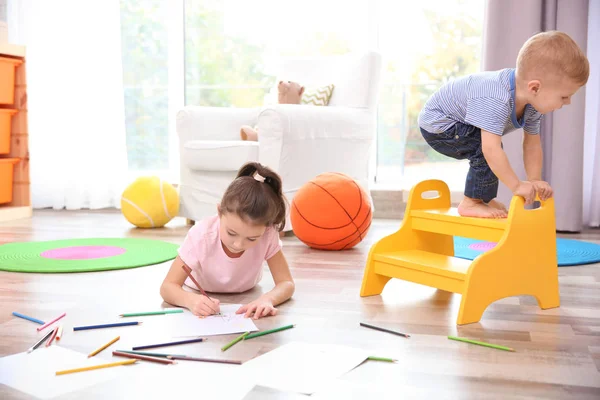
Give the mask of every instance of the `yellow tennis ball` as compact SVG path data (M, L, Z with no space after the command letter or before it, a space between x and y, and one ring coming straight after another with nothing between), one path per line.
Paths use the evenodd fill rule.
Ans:
M138 227L143 228L155 228L163 226L176 216L179 210L179 196L177 190L170 184L157 177L140 177L128 186L122 194L121 203L122 213L129 222Z

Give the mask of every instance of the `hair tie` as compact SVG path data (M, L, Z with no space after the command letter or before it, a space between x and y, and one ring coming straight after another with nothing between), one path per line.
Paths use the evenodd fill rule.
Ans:
M265 177L261 176L258 172L255 172L255 174L253 176L255 180L263 183L265 182Z

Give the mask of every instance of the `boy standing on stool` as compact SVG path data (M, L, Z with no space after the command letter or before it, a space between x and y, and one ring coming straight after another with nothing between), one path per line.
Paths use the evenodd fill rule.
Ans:
M433 149L442 154L457 159L469 159L470 166L465 185L464 198L459 205L458 211L461 216L492 218L503 218L508 215L504 205L496 201L499 179L516 195L522 196L527 204L533 203L537 192L542 200L552 197L553 191L549 184L541 180L543 154L540 138L540 124L542 115L570 104L571 98L587 81L589 74L589 62L577 44L564 32L550 31L537 34L529 39L519 51L516 68L509 68L497 71L477 73L450 81L439 89L426 103L419 116L419 127L424 138ZM528 180L522 182L511 167L502 146L502 135L520 128L524 128L523 156Z

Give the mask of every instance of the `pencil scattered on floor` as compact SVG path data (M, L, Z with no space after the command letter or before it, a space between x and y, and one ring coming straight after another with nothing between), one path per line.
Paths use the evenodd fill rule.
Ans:
M128 365L136 363L139 360L133 359L128 360L110 363L96 365L66 370L56 371L55 375L61 375L80 372L93 370L97 369L113 367L117 366Z
M182 356L184 355L170 354L161 353L143 352L139 351L121 350L116 350L116 351L124 353L128 353L141 355L155 357L161 357L166 358L169 356Z
M507 351L513 352L516 351L512 348L510 348L505 346L497 345L469 339L452 336L448 336L448 339L467 343L474 344L486 347Z
M171 355L166 358L177 360L195 361L206 362L222 363L231 364L241 365L243 361L235 360L217 359L198 357L184 356L172 355Z
M138 321L132 321L130 322L125 322L117 323L105 324L95 325L83 326L73 327L73 331L87 330L94 329L110 328L115 327L120 327L136 325L142 324L142 322Z
M369 328L376 330L393 334L403 337L408 338L410 338L410 335L403 333L384 328L361 322L360 321L360 326L366 327Z
M43 343L52 335L53 331L49 331L49 332L31 347L27 350L27 353L30 353L36 349Z
M44 325L45 323L44 321L31 317L28 316L17 312L13 312L12 314L17 317L37 323L41 325Z
M96 355L113 344L120 339L120 336L117 336L109 342L105 344L88 355L88 358Z
M120 317L130 317L143 316L162 315L169 314L184 313L183 309L173 309L171 310L166 310L156 311L144 312L128 313L120 314Z
M64 313L60 315L52 320L37 328L38 331L40 331L44 329L67 315Z
M52 331L52 333L49 339L46 343L46 347L49 347L51 345L57 334L59 327L55 327Z
M394 363L398 361L397 359L386 358L382 357L370 356L366 359L374 361L376 361L390 362Z
M121 352L117 351L113 351L112 355L117 356L135 359L165 364L174 364L177 362L175 360L159 357L155 357L137 354Z
M63 331L63 327L61 324L58 328L58 330L56 336L56 340L60 340L62 337Z
M132 347L132 350L140 350L152 348L163 347L178 345L194 343L206 341L208 339L206 338L195 338L197 339L193 339L171 342L169 342L154 344L140 346Z
M285 326L268 330L247 335L242 340L246 340L254 338L273 333L293 328L296 326L293 324Z
M234 339L230 342L221 348L221 351L225 351L237 343L245 338L251 332L246 332Z

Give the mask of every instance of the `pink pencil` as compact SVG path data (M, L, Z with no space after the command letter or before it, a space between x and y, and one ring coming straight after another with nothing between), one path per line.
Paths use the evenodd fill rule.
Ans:
M37 328L37 331L41 331L42 330L59 320L65 316L66 316L66 312L59 316L43 325Z
M55 327L52 332L53 332L50 338L46 343L46 347L48 347L50 346L52 342L55 338L57 334L59 327Z

